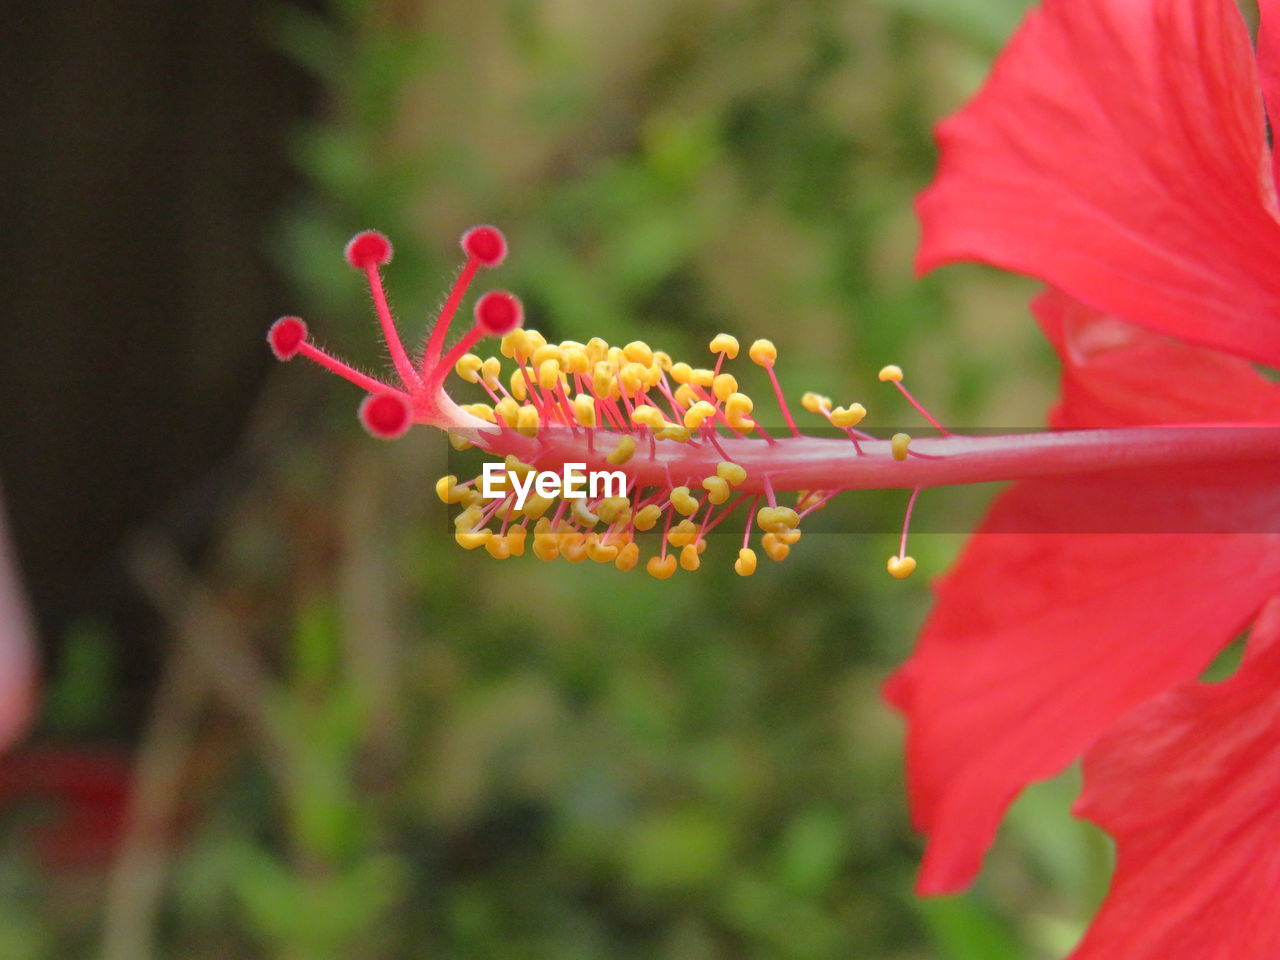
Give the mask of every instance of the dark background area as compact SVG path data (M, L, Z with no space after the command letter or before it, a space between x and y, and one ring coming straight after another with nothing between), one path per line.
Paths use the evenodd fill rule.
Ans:
M76 618L97 619L129 646L124 668L140 684L154 660L148 617L123 571L122 544L139 527L159 519L186 544L197 545L213 520L221 492L236 482L234 468L222 470L271 361L261 345L261 329L289 303L286 281L272 265L266 243L282 203L300 184L287 158L288 138L318 103L316 86L270 46L266 3L239 0L211 3L86 0L9 6L0 35L0 121L1 295L4 333L0 359L0 466L14 538L42 636L54 645Z

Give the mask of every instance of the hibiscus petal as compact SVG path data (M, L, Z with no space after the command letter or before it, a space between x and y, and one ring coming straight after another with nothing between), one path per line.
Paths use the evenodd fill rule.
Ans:
M951 261L975 259L1039 277L1094 307L1184 340L1214 346L1272 365L1280 365L1280 236L1256 67L1246 28L1232 0L1047 0L1023 24L999 60L986 86L965 109L939 127L940 175L918 203L924 231L918 266L923 270Z
M1062 359L1062 400L1048 418L1055 429L1191 423L1257 422L1280 425L1280 389L1256 371L1248 361L1214 350L1192 346L1105 315L1052 288L1033 301L1032 308L1043 330Z
M1085 760L1085 789L1076 811L1111 833L1118 845L1118 861L1109 896L1072 960L1247 960L1280 957L1280 757L1280 601L1273 601L1254 629L1245 662L1232 678L1220 684L1191 684L1160 697L1130 713L1089 751Z
M885 694L908 718L908 776L914 822L930 841L918 885L922 893L946 892L964 886L976 873L1007 805L1028 783L1060 772L1131 708L1192 679L1250 622L1265 599L1280 590L1280 535L1257 533L1088 535L1068 530L1168 530L1176 519L1206 530L1273 531L1280 512L1280 483L1275 465L1247 469L1217 465L1183 472L1118 472L1105 476L1023 482L1001 496L938 591L937 602L912 658L888 683ZM1280 420L1280 387L1261 379L1246 362L1135 329L1052 293L1038 300L1037 313L1064 361L1064 400L1056 417L1065 426L1105 426L1134 423Z

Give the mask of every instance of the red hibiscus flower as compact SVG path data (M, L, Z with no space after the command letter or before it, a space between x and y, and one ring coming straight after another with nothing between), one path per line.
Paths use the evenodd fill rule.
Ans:
M1200 470L1134 472L1082 523L1077 486L1058 480L1027 480L1003 494L944 582L914 657L892 678L886 694L909 718L909 776L915 824L929 837L920 890L945 893L970 882L1008 804L1026 784L1054 774L1084 754L1086 786L1079 810L1116 837L1120 860L1108 900L1075 958L1272 958L1279 955L1280 831L1280 605L1280 480L1273 468ZM965 258L1035 275L1055 288L1036 301L1036 315L1063 360L1063 397L1051 425L1072 428L1148 424L1280 424L1280 387L1257 373L1249 360L1280 367L1280 226L1263 103L1280 95L1274 31L1280 11L1266 0L1256 58L1245 24L1231 0L1050 0L1029 15L974 102L941 127L939 178L921 199L923 269ZM1249 653L1235 679L1216 686L1195 683L1212 658L1252 623ZM1196 517L1208 533L1024 533L1030 528L1078 531L1107 515L1126 518L1130 530L1159 530L1163 521Z

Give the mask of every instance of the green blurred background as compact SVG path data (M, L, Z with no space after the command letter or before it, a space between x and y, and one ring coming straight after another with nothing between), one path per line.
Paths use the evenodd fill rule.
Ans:
M734 576L730 546L713 542L700 572L664 582L603 567L493 559L457 549L431 485L446 468L447 445L424 428L389 446L359 432L352 388L298 363L235 395L252 412L220 468L235 474L196 549L154 517L131 531L119 563L157 614L159 642L144 680L125 683L137 652L115 621L88 613L60 623L35 745L76 765L106 749L122 778L5 806L0 864L0 958L189 958L547 960L826 960L830 958L997 960L1059 956L1070 948L1106 883L1108 852L1091 830L1067 819L1073 776L1035 788L1015 809L975 891L953 899L919 900L910 892L921 847L906 821L901 725L877 696L885 675L906 656L928 606L928 577L946 568L962 537L915 536L921 575L901 583L883 573L894 535L815 535L747 581ZM1027 313L1028 282L964 267L922 281L913 276L913 197L932 176L932 125L971 94L1024 6L1019 0L336 0L322 7L257 5L244 28L302 75L316 106L274 130L295 176L248 244L289 280L273 313L235 318L255 350L275 313L300 312L325 344L366 367L384 362L361 281L341 262L342 245L357 228L379 227L397 243L386 278L403 325L412 332L433 313L458 266L457 236L475 222L502 226L513 253L493 282L520 293L531 325L556 338L644 339L680 358L700 356L714 332L775 339L784 385L864 402L881 425L918 422L874 376L884 362L903 363L911 387L949 426L1035 426L1053 397L1054 366ZM67 796L105 814L69 828L93 833L102 851L59 858L42 843ZM867 498L867 529L894 529L902 502Z

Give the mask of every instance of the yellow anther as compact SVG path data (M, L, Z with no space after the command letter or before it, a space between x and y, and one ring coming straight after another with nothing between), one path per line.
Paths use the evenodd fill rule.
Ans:
M561 362L566 374L587 374L591 368L591 362L584 347L579 344L572 345L562 344L562 352Z
M648 344L642 341L632 341L623 348L624 356L629 360L647 366L653 362L653 350Z
M727 501L731 493L728 481L718 476L711 476L703 479L701 485L707 491L710 504L719 505Z
M864 406L858 402L846 407L836 407L830 414L831 423L838 427L846 428L855 426L865 418L867 412Z
M642 531L646 531L651 530L662 516L662 510L657 504L649 504L636 513L634 519L634 525L637 530Z
M678 384L687 384L691 382L694 371L688 363L682 362L675 362L671 366L668 372L672 380Z
M620 549L614 562L617 569L625 572L635 568L638 562L639 556L639 545L633 542L627 544Z
M621 466L630 460L634 454L636 446L635 439L630 436L622 436L615 449L606 456L606 460L611 464L617 466Z
M699 501L690 495L688 486L678 486L673 489L670 496L673 507L681 514L687 517L692 515L699 509Z
M664 351L656 350L653 353L653 365L663 372L670 370L673 365L672 357Z
M611 346L607 349L606 360L616 369L620 369L624 364L628 362L621 347Z
M654 363L644 368L643 381L648 388L652 388L658 385L661 381L663 377L663 370Z
M785 530L772 533L780 542L789 545L793 545L801 539L802 531L797 528L795 529Z
M621 550L616 543L602 543L596 534L588 535L587 551L588 557L592 560L599 563L613 563Z
M831 398L823 395L812 392L807 392L802 395L801 402L802 407L808 412L816 414L820 413L824 410L830 410L832 405Z
M879 372L878 377L881 382L900 382L903 378L903 372L900 366L890 364L883 367Z
M684 425L691 430L698 429L706 419L715 416L715 406L707 401L697 401L686 410L683 419Z
M509 557L511 552L508 542L504 536L494 534L487 539L484 544L486 550L493 558L501 560Z
M656 433L657 439L669 440L682 443L686 443L690 441L691 437L691 430L684 426L667 422Z
M786 543L775 533L766 533L762 539L762 546L767 556L775 562L780 562L786 559L790 551L790 546Z
M891 438L891 450L893 458L898 461L903 461L907 459L909 452L909 445L912 438L907 433L896 433Z
M537 366L537 377L539 386L544 390L552 390L560 382L561 374L560 362L556 359L547 359Z
M454 519L455 528L462 531L472 531L479 524L485 512L476 505L468 505L465 509L460 512Z
M493 530L483 529L476 531L467 531L459 530L455 532L455 540L463 549L472 550L484 546L493 536Z
M536 470L532 465L519 460L516 456L510 454L505 457L504 464L505 470L523 480L530 473Z
M479 504L483 498L478 490L473 487L463 490L463 496L459 503L465 509Z
M745 577L753 575L757 567L757 558L754 550L747 548L743 548L739 550L738 556L734 564L735 572L739 575Z
M732 393L725 402L725 417L731 427L741 432L747 432L753 429L756 424L745 416L753 411L753 402L747 395L740 393Z
M535 329L525 329L526 338L525 343L527 353L531 356L539 349L548 344L545 338L540 332Z
M580 533L570 533L562 534L560 546L560 554L571 563L581 563L588 559L588 540L586 536Z
M492 389L496 389L498 385L501 372L501 362L495 357L489 357L483 360L481 368L481 376L485 384Z
M592 428L597 427L597 418L595 400L591 395L578 393L574 398L573 403L574 417L578 424L585 427Z
M464 382L475 383L479 382L479 374L484 362L478 355L469 353L462 356L455 365L455 372Z
M684 519L670 530L667 535L668 542L672 545L678 547L683 547L694 543L697 537L698 526L688 519Z
M777 350L774 344L768 339L759 339L753 342L749 350L750 360L763 367L773 367L777 357Z
M630 414L630 418L633 423L646 425L655 430L660 429L665 425L665 417L657 408L647 404L643 404L635 407Z
M732 374L722 373L714 378L712 385L713 393L722 403L738 390L738 383L736 379Z
M494 407L494 414L510 427L516 427L521 408L519 403L511 397L503 397Z
M725 333L721 333L714 336L710 343L709 348L712 353L719 354L723 354L729 359L735 359L739 351L739 342L736 337Z
M658 579L663 580L670 578L675 572L677 568L677 558L673 552L664 557L654 556L647 561L646 568L649 574Z
M502 355L510 359L516 359L521 356L527 355L528 332L519 328L503 336L500 342L500 351Z
M638 362L627 362L620 369L619 376L624 390L628 396L633 396L643 392L648 385L646 378L646 367Z
M887 569L890 575L897 579L904 579L911 575L916 568L917 564L915 559L910 556L890 556L887 562Z
M573 499L570 510L574 518L589 527L596 525L600 521L598 515L592 513L586 508L586 499Z
M614 365L606 360L601 360L594 363L592 367L592 374L593 384L598 395L604 393L609 383L613 382L616 369Z
M447 434L451 448L459 452L472 448L473 444L464 437L449 430Z
M681 548L679 559L679 564L681 568L687 571L694 571L699 569L701 560L698 548L693 544L689 544Z
M436 494L443 503L452 504L460 502L463 498L464 490L457 488L457 482L458 478L454 475L447 475L439 479L435 485Z
M524 436L532 438L537 436L540 424L540 416L537 409L531 406L525 406L518 409L516 425L517 431Z
M560 536L552 530L549 519L544 518L537 521L534 531L533 546L533 553L539 560L550 561L556 559L560 552Z
M512 372L509 379L510 391L511 395L518 401L523 402L527 399L527 382L524 368L518 368Z
M472 403L462 405L461 409L470 414L491 423L496 423L497 420L493 406L483 403Z
M757 522L760 527L767 532L781 532L795 529L799 521L799 517L795 510L787 507L766 508L759 509L757 516Z
M674 395L675 400L682 406L689 407L700 401L699 394L690 384L681 384L676 389Z
M522 526L515 526L509 530L506 536L509 551L511 556L523 556L526 547L527 529Z
M630 517L630 500L625 497L610 497L602 500L596 509L597 516L604 522L609 524L629 522Z
M739 486L747 479L747 473L745 469L738 464L727 461L721 461L717 466L716 472L718 476L724 479L732 486Z
M691 373L690 382L694 385L705 388L711 388L715 377L714 371L710 369L700 368L694 368Z
M539 368L548 361L555 360L558 364L561 358L561 350L558 345L545 343L533 350L530 360L531 365L535 369Z
M543 497L534 493L527 496L522 512L526 516L532 519L536 520L542 517L555 501L551 498Z
M593 365L605 359L608 353L609 345L606 341L599 337L593 337L585 344L585 352Z

